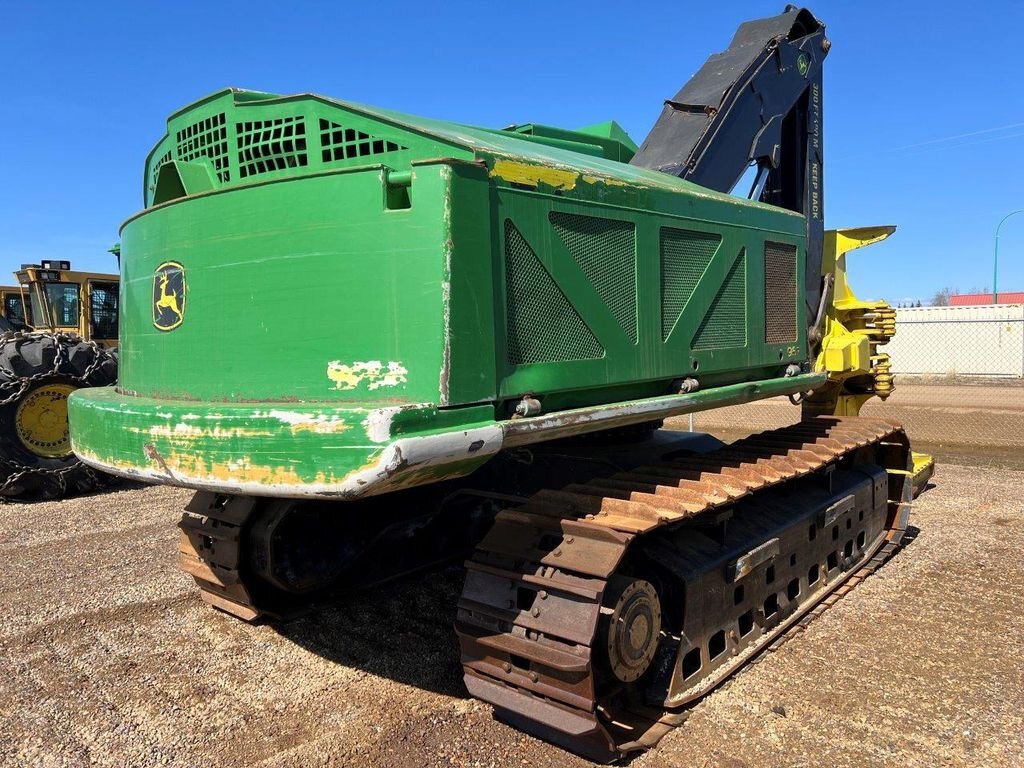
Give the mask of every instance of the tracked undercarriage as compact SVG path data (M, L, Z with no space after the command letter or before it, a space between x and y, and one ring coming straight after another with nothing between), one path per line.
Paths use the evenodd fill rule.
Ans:
M554 484L527 497L489 493L487 502L502 507L470 560L457 621L467 688L515 725L593 759L608 760L650 746L685 717L687 707L871 572L897 549L906 529L911 489L908 442L900 427L875 419L819 417L705 453L669 451L654 463L644 464L642 451L624 472L611 462L582 482ZM309 585L330 574L336 592L338 571L325 562L318 573L297 574L282 543L295 521L260 502L253 498L198 494L182 520L181 566L195 577L207 601L248 621L276 613L269 593L290 594L289 605ZM392 548L409 537L388 537L386 528L363 541L374 562L389 561L395 574L451 556L451 545L414 563ZM350 568L341 580L367 576Z
M909 507L908 445L901 429L878 420L821 418L750 438L704 457L666 462L535 495L526 505L503 511L471 561L457 622L468 689L518 726L594 759L606 760L652 745L684 715L682 708L701 697L854 578L860 579L891 554L904 535Z

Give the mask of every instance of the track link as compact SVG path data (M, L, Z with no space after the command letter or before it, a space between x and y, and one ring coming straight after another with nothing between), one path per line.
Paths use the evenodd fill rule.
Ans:
M182 531L178 549L178 567L193 577L205 602L245 621L254 621L267 614L257 606L253 595L242 576L244 551L242 536L245 527L253 515L258 500L253 497L237 496L223 496L201 491L195 495L185 509L179 527Z
M457 619L465 681L471 694L493 704L501 719L594 760L607 761L653 746L666 732L686 719L687 708L763 651L779 646L791 629L805 625L881 565L898 549L906 528L910 496L910 450L901 427L880 419L818 417L778 430L755 435L709 454L601 476L588 482L538 492L521 506L502 510L470 561ZM671 675L664 673L688 646L684 632L665 631L649 676L659 669L672 680L655 703L636 686L618 683L608 670L606 642L611 589L629 556L661 533L679 531L724 532L730 509L744 500L759 499L758 517L788 519L776 495L797 487L797 481L828 483L834 469L862 465L873 467L873 479L860 481L877 500L872 540L850 538L841 560L823 562L813 585L804 582L805 599L784 593L757 613L756 626L722 635L718 666L684 684L685 660L681 654ZM771 568L780 538L756 545L732 565L736 583L751 570ZM819 519L818 530L832 529L833 520L843 521L848 530L855 519L852 493L844 507L832 503ZM716 555L698 536L686 554L689 563L711 562ZM705 643L696 658L709 656Z
M194 578L204 602L247 622L293 619L341 596L448 562L457 562L469 555L498 508L497 502L473 495L469 504L445 503L441 496L405 498L390 505L404 514L387 517L388 508L348 508L349 517L339 514L338 504L331 508L287 500L197 492L186 506L178 526L182 532L178 548L178 567Z

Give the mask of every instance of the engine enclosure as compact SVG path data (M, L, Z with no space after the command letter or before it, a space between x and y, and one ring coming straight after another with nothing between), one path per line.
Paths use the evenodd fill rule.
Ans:
M272 496L355 497L466 474L504 447L805 389L822 379L810 373L803 316L805 227L802 215L713 192L666 174L627 165L635 147L613 122L575 132L530 125L497 131L419 118L312 95L286 96L227 89L173 114L145 169L145 207L121 228L121 367L118 387L77 392L69 403L74 451L90 464L113 473L191 487ZM512 411L525 397L539 402L541 413L516 420ZM680 393L680 380L698 379L700 391Z

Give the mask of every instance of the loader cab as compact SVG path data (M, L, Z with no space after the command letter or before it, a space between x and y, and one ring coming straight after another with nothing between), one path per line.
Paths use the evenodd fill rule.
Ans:
M73 333L106 347L116 346L118 334L118 296L119 280L118 275L72 271L70 261L44 261L39 264L24 264L16 275L20 287L21 303L26 319L22 321L33 329L54 332ZM4 310L7 311L6 295Z
M0 310L4 319L15 327L30 326L32 321L30 305L19 286L0 286Z

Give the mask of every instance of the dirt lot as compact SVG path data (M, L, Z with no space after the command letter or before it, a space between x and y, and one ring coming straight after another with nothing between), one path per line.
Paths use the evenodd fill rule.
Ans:
M245 625L201 605L189 579L174 569L175 523L189 492L163 488L137 488L61 503L0 506L0 764L19 766L255 766L581 766L587 763L518 733L492 719L489 708L464 697L451 623L462 574L453 568L410 579L281 627ZM909 547L804 632L697 706L687 723L631 765L640 768L679 766L1018 766L1024 764L1024 573L1019 552L1024 535L1024 473L943 465L932 490L918 501L911 521L921 532Z
M926 450L961 463L964 450L970 453L967 463L977 463L984 457L985 463L1024 469L1024 384L1019 380L967 384L921 383L898 376L894 393L885 402L874 398L864 405L862 415L890 419L900 423L913 438L916 450ZM800 420L800 409L792 405L785 396L698 413L693 416L696 431L710 432L729 440L754 432L778 427ZM688 420L686 416L670 420L674 428L687 429Z

